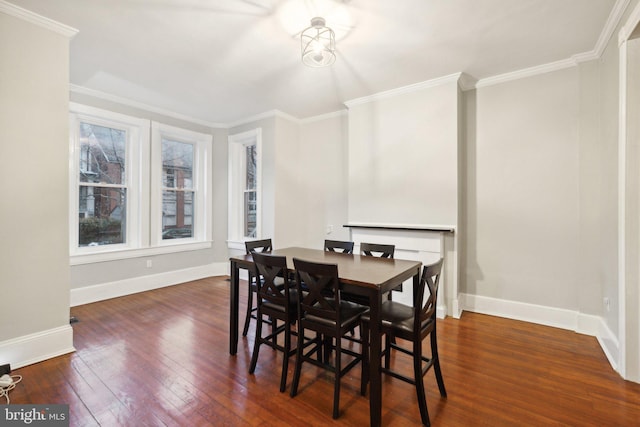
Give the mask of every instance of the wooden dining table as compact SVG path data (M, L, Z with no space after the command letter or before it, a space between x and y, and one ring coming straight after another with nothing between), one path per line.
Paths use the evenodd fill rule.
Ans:
M368 297L371 317L370 332L370 426L380 426L382 413L382 380L380 368L382 345L380 330L380 321L373 321L380 318L380 310L383 295L412 277L414 289L418 287L421 262L397 259L386 259L375 257L339 253L299 247L291 247L270 251L271 255L286 256L288 270L294 272L293 257L315 262L337 264L341 287L351 293ZM231 356L237 353L239 327L239 269L254 269L251 255L238 255L230 258L230 336L229 349Z

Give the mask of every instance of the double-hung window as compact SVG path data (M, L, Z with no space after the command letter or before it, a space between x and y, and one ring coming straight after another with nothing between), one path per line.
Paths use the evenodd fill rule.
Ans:
M87 107L76 107L71 116L71 144L72 169L70 189L72 213L70 219L71 239L71 254L92 253L137 247L140 243L139 224L140 176L136 173L141 157L141 139L148 138L148 125L145 129L145 121L114 113L110 113Z
M229 136L229 226L228 233L229 247L244 250L244 241L261 238L261 128Z
M72 264L77 264L142 256L210 247L211 233L211 210L207 202L211 197L211 135L196 132L73 103L71 107L70 251Z
M152 241L154 245L168 245L203 240L210 234L211 223L206 213L210 211L207 207L207 163L209 156L210 136L154 122L152 126L152 200L151 225Z

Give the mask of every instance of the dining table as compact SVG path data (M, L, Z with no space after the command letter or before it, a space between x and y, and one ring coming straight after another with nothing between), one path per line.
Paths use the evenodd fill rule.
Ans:
M288 247L270 251L272 255L285 256L287 260L287 267L290 272L295 271L293 257L318 263L337 264L341 288L351 293L368 297L371 321L370 326L370 380L369 401L371 426L380 426L382 419L382 373L380 369L382 347L380 313L383 295L395 288L406 280L413 279L413 288L418 289L421 261L382 258L353 254L349 254L299 247ZM239 275L240 269L250 270L254 268L252 256L248 254L230 257L230 332L229 351L232 356L237 353L239 329Z

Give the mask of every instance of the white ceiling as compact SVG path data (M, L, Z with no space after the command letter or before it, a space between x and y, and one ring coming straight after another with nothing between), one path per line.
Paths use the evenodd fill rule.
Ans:
M70 80L72 84L210 123L230 123L271 110L279 110L300 119L344 109L344 101L461 72L477 80L568 59L577 54L594 51L617 0L218 0L8 0L14 4L80 30L71 42ZM309 20L316 15L323 16L337 34L337 60L331 67L319 69L306 67L301 63L298 33L309 25Z

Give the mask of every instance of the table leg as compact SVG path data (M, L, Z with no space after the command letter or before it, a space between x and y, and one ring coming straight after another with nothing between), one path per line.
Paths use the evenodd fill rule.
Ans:
M230 334L229 351L231 355L235 355L237 353L238 339L238 326L239 304L239 268L237 263L231 260L230 283Z
M370 297L370 367L369 365L370 373L370 425L373 427L381 426L382 398L382 392L381 385L382 381L380 368L381 358L380 310L382 294L377 292Z

